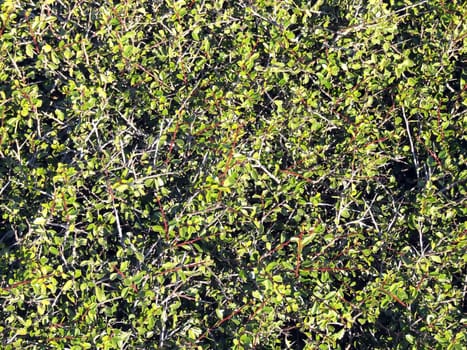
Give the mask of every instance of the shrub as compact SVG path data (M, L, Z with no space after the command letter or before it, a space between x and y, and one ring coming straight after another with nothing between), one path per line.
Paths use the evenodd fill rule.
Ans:
M466 9L457 1L319 1L312 5L302 0L214 1L129 1L7 0L1 4L0 49L0 272L0 329L2 348L133 349L162 348L350 349L421 348L460 349L466 342L466 169L466 85L465 66Z

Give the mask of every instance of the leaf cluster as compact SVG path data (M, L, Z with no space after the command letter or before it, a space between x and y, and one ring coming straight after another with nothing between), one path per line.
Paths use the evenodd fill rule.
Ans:
M0 340L4 349L147 349L151 348L312 349L461 349L466 342L466 178L467 78L465 72L467 13L461 1L338 0L310 2L301 0L215 1L193 0L141 1L4 0L0 6Z

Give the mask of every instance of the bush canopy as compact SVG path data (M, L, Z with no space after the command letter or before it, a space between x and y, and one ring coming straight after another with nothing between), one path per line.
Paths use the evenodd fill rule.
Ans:
M467 7L463 1L412 0L235 0L104 0L2 0L0 18L0 344L3 349L462 349L467 343L466 131L467 79L466 73Z

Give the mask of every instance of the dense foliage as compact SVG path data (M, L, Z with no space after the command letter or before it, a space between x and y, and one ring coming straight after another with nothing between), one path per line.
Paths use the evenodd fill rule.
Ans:
M153 348L254 349L462 349L467 342L466 166L467 82L466 71L467 7L463 1L353 0L306 1L302 0L174 0L142 1L3 0L0 7L0 341L3 349L148 349Z

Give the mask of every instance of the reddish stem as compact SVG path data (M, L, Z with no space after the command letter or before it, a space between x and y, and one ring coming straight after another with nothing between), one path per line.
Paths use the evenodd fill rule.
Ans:
M164 229L166 236L166 240L170 239L169 238L169 233L168 222L166 217L165 212L162 205L160 200L158 196L156 196L156 200L159 206L160 212L161 210L161 214L163 221Z

